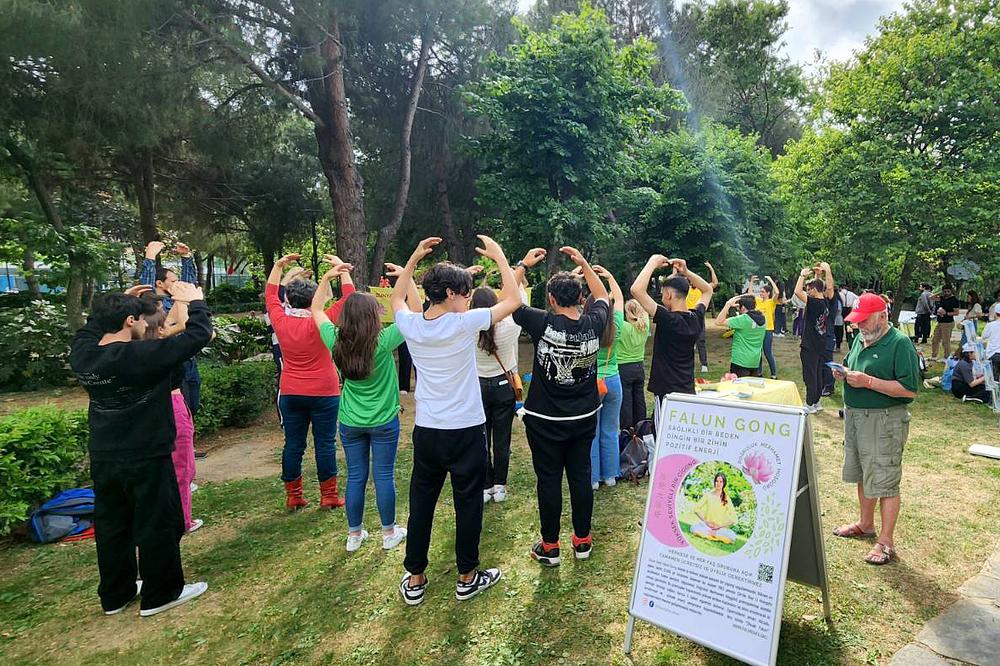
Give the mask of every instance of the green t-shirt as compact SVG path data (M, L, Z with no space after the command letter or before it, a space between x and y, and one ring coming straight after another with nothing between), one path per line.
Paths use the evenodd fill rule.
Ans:
M757 324L748 314L742 314L727 319L727 325L734 331L731 355L731 363L745 368L756 368L760 365L763 342L766 332L766 325Z
M651 333L651 326L647 325L646 331L642 331L626 320L621 327L621 330L616 342L616 349L617 359L620 364L630 363L644 362L646 343Z
M392 324L382 329L375 349L372 373L363 380L343 379L339 408L339 422L354 427L375 427L387 423L398 416L399 410L398 378L392 352L405 340L396 325ZM327 348L332 350L336 341L337 329L332 323L327 322L320 326L320 335Z
M851 349L844 360L844 365L852 370L860 371L879 379L900 381L901 386L916 393L920 384L920 373L918 357L913 345L905 334L892 327L886 334L871 346L865 348L862 336L857 336ZM883 409L912 402L912 398L896 398L865 388L854 388L844 382L844 398L846 406L859 409Z
M618 354L617 352L624 325L624 313L620 311L614 310L613 315L616 333L614 341L610 347L610 355L608 347L602 347L599 352L597 362L598 378L603 379L609 377L619 375L618 360Z

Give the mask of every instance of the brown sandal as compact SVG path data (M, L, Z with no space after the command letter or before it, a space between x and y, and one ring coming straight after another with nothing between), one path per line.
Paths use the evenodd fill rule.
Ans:
M844 525L833 530L833 534L838 537L847 538L870 538L876 536L875 531L867 532L863 530L858 522L848 525Z
M898 559L894 548L880 542L876 542L876 544L864 559L866 563L877 566L885 565L893 561Z

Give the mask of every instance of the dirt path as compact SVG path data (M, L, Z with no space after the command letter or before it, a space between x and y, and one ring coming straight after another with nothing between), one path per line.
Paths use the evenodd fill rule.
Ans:
M235 479L277 477L281 473L280 456L283 442L281 430L275 419L269 418L247 428L229 428L202 442L197 443L197 450L207 450L210 454L205 458L197 460L196 481L213 482L221 482Z

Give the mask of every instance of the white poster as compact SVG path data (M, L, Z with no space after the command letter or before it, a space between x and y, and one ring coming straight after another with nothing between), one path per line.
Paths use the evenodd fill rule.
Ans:
M769 405L741 403L684 396L669 396L662 406L655 459L629 611L634 616L750 664L768 666L775 662L800 458L804 417L800 410Z

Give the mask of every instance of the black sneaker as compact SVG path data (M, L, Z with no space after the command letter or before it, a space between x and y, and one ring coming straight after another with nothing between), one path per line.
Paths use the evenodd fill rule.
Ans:
M541 540L535 543L530 552L531 557L544 566L554 567L560 565L560 550L559 543L551 544L546 544Z
M415 606L423 602L428 580L424 575L424 583L417 585L410 585L411 573L405 572L399 584L399 591L406 605Z
M476 570L473 577L470 581L465 582L460 579L457 583L456 590L456 599L461 601L469 599L477 595L483 591L496 584L502 577L502 571L498 568L491 568L483 570Z
M575 557L577 559L588 559L592 550L592 537L590 536L584 539L578 539L574 533L572 540Z

